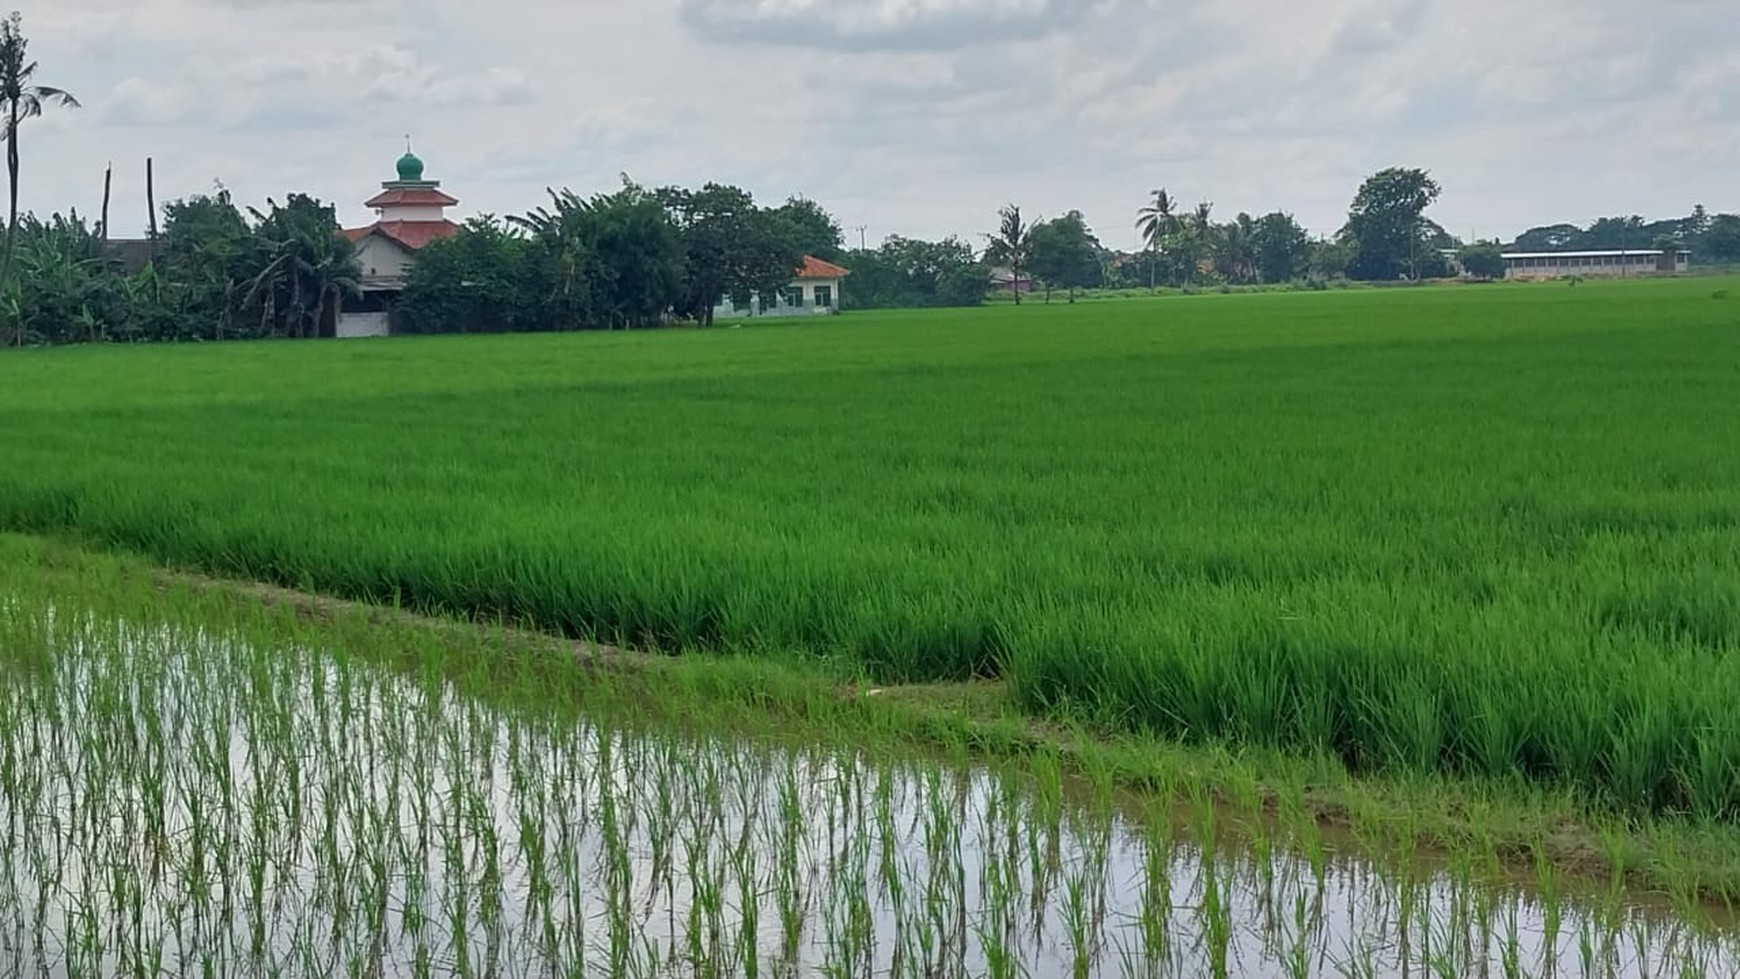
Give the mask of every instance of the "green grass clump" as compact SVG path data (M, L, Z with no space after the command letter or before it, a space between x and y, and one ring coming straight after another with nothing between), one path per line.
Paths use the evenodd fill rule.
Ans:
M30 351L0 360L0 527L65 532L177 564L383 601L500 616L548 629L666 650L804 650L845 659L883 682L1006 675L1033 709L1078 711L1188 739L1332 752L1357 768L1517 776L1578 787L1607 805L1726 819L1740 813L1740 659L1740 397L1740 323L1703 280L1503 289L1381 290L854 316L817 324L703 332L435 339L373 343Z

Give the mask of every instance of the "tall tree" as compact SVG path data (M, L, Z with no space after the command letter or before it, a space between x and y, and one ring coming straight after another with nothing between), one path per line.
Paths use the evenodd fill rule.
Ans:
M599 292L602 310L614 326L639 327L655 325L681 296L684 268L682 236L669 213L652 193L624 178L624 186L614 194L597 197L587 219L602 280ZM789 253L776 247L777 254L763 260L782 264ZM787 280L794 263L783 267Z
M1420 264L1430 250L1423 221L1424 212L1439 196L1441 188L1424 169L1388 168L1369 177L1360 188L1351 206L1348 221L1340 233L1341 239L1354 248L1354 257L1348 273L1353 278L1375 281L1419 277Z
M76 98L62 89L33 83L38 64L28 59L28 41L22 31L20 14L16 11L0 24L0 112L4 113L4 129L0 136L7 143L7 164L9 184L9 212L3 261L0 261L0 285L10 284L18 220L19 166L18 133L20 124L25 120L39 116L47 104L76 109L79 104Z
M1236 283L1248 283L1257 277L1257 265L1255 256L1256 222L1248 213L1240 212L1235 220L1219 227L1214 230L1211 242L1216 270L1226 281Z
M1700 236L1697 246L1700 260L1725 264L1740 263L1740 215L1724 213L1711 216L1707 230Z
M842 229L838 221L817 202L801 196L793 196L774 212L792 225L796 233L796 243L803 253L831 262L839 262L844 255Z
M1507 270L1507 264L1503 256L1503 249L1495 242L1478 242L1462 247L1458 254L1458 260L1466 274L1479 279L1493 280L1505 278Z
M231 336L248 285L240 281L258 274L258 263L253 257L261 245L241 211L234 204L228 191L219 185L213 193L168 202L164 207L161 257L163 277L179 286L180 310L192 335L217 340Z
M1575 224L1562 223L1558 224L1534 227L1518 236L1513 246L1519 252L1546 252L1566 250L1577 250L1583 241L1584 231Z
M1203 201L1198 203L1191 213L1190 219L1192 229L1206 238L1213 227L1212 217L1214 202Z
M1022 284L1022 273L1029 268L1031 254L1033 226L1023 221L1020 208L1012 203L999 210L1000 223L997 231L987 236L989 243L986 254L987 260L1008 267L1012 277L1012 287L1016 305L1021 304Z
M1251 233L1251 250L1258 275L1264 282L1275 283L1290 281L1304 271L1310 256L1311 241L1307 232L1290 214L1276 211L1257 219Z
M1168 239L1178 231L1177 202L1163 187L1153 191L1149 202L1137 211L1137 228L1150 255L1148 266L1151 291L1156 286L1155 275L1158 264L1157 257Z
M1321 280L1329 280L1341 278L1347 275L1355 258L1353 245L1339 239L1328 239L1311 243L1307 257L1307 269L1312 276Z
M1639 215L1605 217L1597 219L1581 235L1580 248L1591 250L1648 249L1654 237L1663 233L1671 234L1678 231L1677 222L1669 222L1669 226L1652 230L1646 226L1646 219Z
M1030 234L1030 262L1034 275L1045 284L1047 301L1054 286L1067 289L1070 302L1074 303L1077 289L1094 287L1101 282L1100 244L1087 225L1081 211L1073 210L1063 216L1034 225Z
M543 244L527 238L520 227L486 214L468 220L455 236L426 244L415 256L397 310L395 327L418 333L455 332L494 332L548 328L556 305L547 301L548 285L538 274L549 266L538 264L531 252Z
M595 267L597 259L590 232L585 223L594 203L565 188L559 191L547 187L551 202L550 208L541 206L525 215L508 217L509 223L529 232L539 247L528 255L532 279L542 285L547 328L568 329L584 325L595 313L593 285L599 279Z
M845 260L852 272L852 288L844 293L844 301L854 308L866 309L980 305L984 301L989 284L987 267L978 261L970 244L953 237L935 243L891 235L876 249L850 251Z
M1217 229L1212 220L1213 202L1199 202L1183 222L1183 226L1176 239L1171 265L1172 277L1181 284L1190 284L1202 273L1204 264L1213 258Z
M671 213L680 232L686 272L677 310L710 327L715 308L724 297L772 296L791 282L803 256L793 224L775 211L758 207L748 192L736 187L710 183L695 191L678 188L663 188L655 195Z
M626 328L655 325L682 295L684 264L682 235L660 198L624 176L621 190L584 199L569 190L550 191L554 211L542 208L508 221L531 232L542 251L541 259L555 271L552 298L569 308L565 316L576 326L591 317Z

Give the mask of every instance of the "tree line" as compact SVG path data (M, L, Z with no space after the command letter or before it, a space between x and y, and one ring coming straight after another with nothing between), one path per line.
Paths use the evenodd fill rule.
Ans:
M1072 302L1080 288L1192 288L1207 285L1322 284L1339 279L1378 281L1433 278L1451 275L1453 257L1484 269L1497 252L1489 242L1470 249L1425 214L1441 189L1425 170L1390 167L1368 178L1357 191L1343 229L1333 237L1314 239L1292 214L1278 210L1256 217L1242 211L1229 221L1215 221L1212 201L1188 206L1165 188L1155 189L1137 211L1135 225L1144 247L1134 253L1104 249L1078 210L1048 221L1027 222L1016 204L1002 208L997 228L987 234L986 260L997 265L1018 304L1026 288L1043 289L1048 302L1054 289L1065 290ZM1497 259L1497 274L1502 274L1503 260Z
M1213 201L1187 205L1165 188L1153 191L1136 211L1136 227L1144 247L1129 253L1102 246L1078 209L1048 221L1028 221L1014 203L1001 210L996 229L986 234L985 260L1002 273L997 282L1013 292L1017 304L1026 289L1043 290L1048 302L1054 290L1065 290L1072 301L1081 289L1192 289L1206 285L1250 285L1297 282L1324 283L1341 278L1430 278L1449 274L1449 253L1463 246L1424 213L1440 191L1425 170L1391 169L1373 174L1359 189L1341 234L1316 241L1288 211L1274 210L1257 218L1243 211L1228 221L1216 221Z
M417 252L398 309L396 327L409 332L487 332L646 327L679 318L710 326L716 307L726 298L745 304L752 295L769 296L787 287L805 254L838 253L841 233L837 222L814 202L797 196L776 207L759 206L747 190L711 182L698 189L643 187L625 176L618 191L584 197L569 189L548 190L549 203L521 216L471 218L453 237L428 244Z
M1703 205L1697 205L1687 217L1652 221L1638 215L1602 217L1583 227L1562 223L1531 228L1516 238L1514 250L1540 252L1597 250L1684 249L1692 252L1694 261L1719 265L1740 264L1740 214L1724 213L1711 214Z
M224 339L317 336L334 317L343 298L357 291L358 275L349 243L338 236L334 208L306 195L292 194L281 204L270 200L266 210L237 208L221 187L216 193L168 203L161 236L144 243L150 253L138 262L116 251L97 228L76 213L41 220L29 214L16 226L16 262L0 300L0 325L16 344L109 341Z
M1503 252L1642 249L1689 250L1695 262L1722 265L1740 263L1740 214L1711 214L1700 204L1688 217L1649 222L1638 216L1600 218L1585 228L1566 223L1532 228L1508 244L1495 240L1463 241L1426 214L1441 194L1441 186L1425 169L1393 167L1376 172L1362 183L1350 205L1347 220L1335 235L1313 238L1291 214L1279 210L1257 217L1241 212L1231 221L1216 222L1212 201L1189 206L1164 188L1155 190L1136 211L1136 227L1144 247L1133 253L1103 248L1077 210L1047 222L1026 222L1018 205L1003 207L997 227L986 235L985 259L1008 273L1004 278L1019 302L1024 288L1069 291L1094 287L1158 289L1299 282L1319 286L1334 280L1381 282L1426 280L1463 273L1479 278L1502 278L1506 269Z

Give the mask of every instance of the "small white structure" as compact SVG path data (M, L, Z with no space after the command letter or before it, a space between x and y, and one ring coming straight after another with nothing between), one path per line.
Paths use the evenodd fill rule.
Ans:
M752 295L741 307L728 297L714 309L714 320L766 316L830 315L838 311L843 282L849 272L840 266L806 255L789 286L776 296L764 297Z
M423 180L424 163L409 150L396 164L397 180L383 182L382 191L364 204L376 211L377 221L367 227L345 230L340 233L356 245L356 258L362 270L360 299L348 299L340 311L335 333L340 338L384 336L390 332L391 307L403 289L414 254L433 241L456 235L460 226L445 217L445 210L460 203L439 189L439 181Z
M1689 270L1691 253L1682 249L1671 254L1660 250L1643 250L1582 251L1570 252L1516 252L1504 254L1508 278L1526 280L1553 279L1571 277L1625 277L1683 273Z

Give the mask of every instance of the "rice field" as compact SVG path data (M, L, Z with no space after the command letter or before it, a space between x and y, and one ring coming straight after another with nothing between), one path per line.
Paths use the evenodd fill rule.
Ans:
M0 527L65 535L171 564L421 609L453 611L659 651L800 652L881 683L1000 676L1032 711L1205 742L1335 756L1353 770L1525 779L1574 789L1609 810L1732 821L1740 805L1740 515L1740 304L1712 297L1726 282L1703 280L1222 297L842 317L827 323L697 332L31 351L0 356Z
M675 733L536 698L534 690L612 683L572 658L521 662L519 678L481 700L447 678L487 659L492 651L347 613L318 617L161 587L97 561L52 567L37 550L0 540L0 819L0 978L114 975L423 977L430 976L978 976L1697 976L1735 972L1740 944L1693 907L1645 909L1618 888L1582 893L1548 861L1538 862L1526 886L1495 886L1483 875L1494 855L1466 852L1437 867L1405 860L1384 871L1348 855L1294 797L1282 797L1270 828L1233 836L1206 795L1157 808L1041 757L1021 767L982 767L947 758L892 760L853 746L746 741L700 723Z

